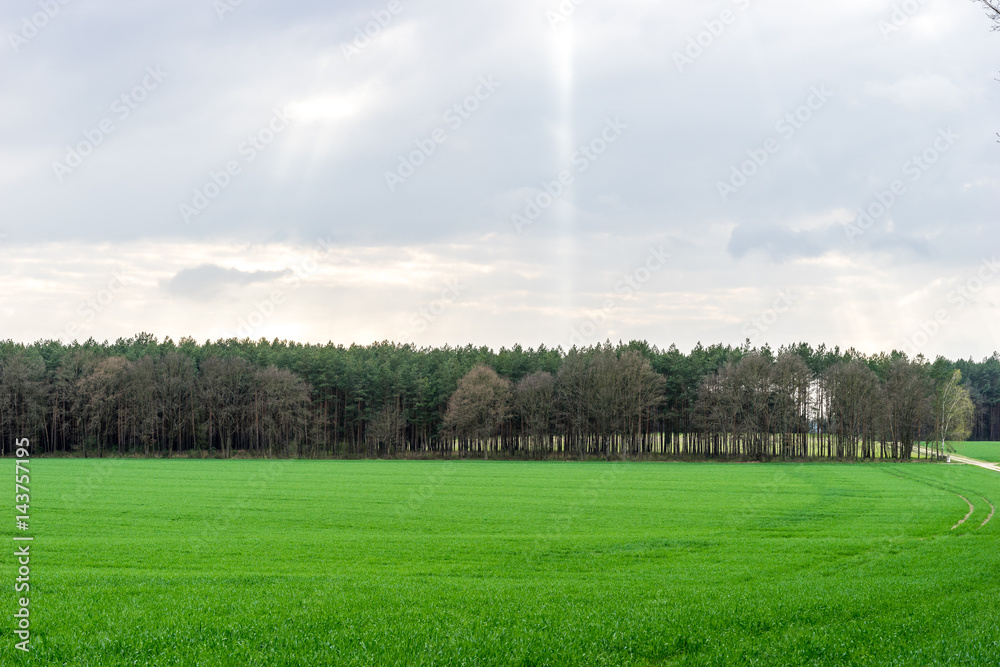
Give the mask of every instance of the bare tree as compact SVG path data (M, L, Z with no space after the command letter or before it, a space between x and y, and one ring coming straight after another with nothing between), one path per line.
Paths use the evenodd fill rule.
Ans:
M512 391L510 380L501 377L492 369L483 365L477 365L459 380L457 389L450 399L444 421L445 427L452 430L456 435L469 439L481 449L483 457L487 459L493 438L499 435L500 427L509 416Z
M604 347L599 347L588 358L588 387L586 407L595 435L599 438L598 449L603 456L611 457L613 435L619 432L618 427L622 420L622 411L624 399L623 392L624 388L619 377L617 356L609 344Z
M398 398L385 404L374 416L369 422L366 430L370 451L374 450L376 454L380 453L383 444L387 454L392 454L402 440L407 421L406 412L400 408L400 399Z
M68 451L74 448L84 431L83 424L88 398L78 390L81 379L89 375L93 372L98 360L94 351L88 348L70 349L62 359L62 363L52 371L50 378L52 384L50 424L48 438L49 444L53 451L59 450Z
M1000 1L996 0L973 0L976 4L980 4L986 9L988 18L993 22L992 31L1000 31ZM996 133L998 137L1000 137L1000 133ZM998 139L998 143L1000 143L1000 139Z
M79 379L77 390L80 395L86 397L83 411L84 433L81 444L84 457L88 454L87 446L92 442L97 447L99 456L105 445L113 442L120 452L124 446L130 416L126 396L126 376L129 370L130 362L120 355L104 359L97 363L92 373Z
M306 433L305 421L308 417L309 393L308 385L299 377L288 370L270 366L249 375L252 388L252 427L256 433L254 443L258 452L263 451L269 457L278 454L285 456L301 456L301 445Z
M780 439L780 453L783 458L800 457L807 457L807 437L809 426L811 372L800 355L787 351L778 356L772 374L774 393L773 407L775 427Z
M782 349L776 357L767 349L696 346L689 356L636 342L569 350L457 348L419 350L390 344L318 347L281 342L218 341L200 346L190 339L160 344L149 334L109 343L45 341L29 345L0 340L0 439L8 443L20 434L37 439L37 451L165 455L208 449L255 456L380 455L410 451L480 453L485 457L496 451L542 457L552 454L591 456L687 455L708 458L909 458L915 442L969 437L996 439L1000 433L1000 352L981 362L939 359L932 364L882 354L873 357L803 344ZM970 405L978 410L973 433L968 434ZM456 378L473 363L480 364L457 384ZM506 378L520 378L516 390Z
M553 375L543 370L524 377L516 386L514 394L514 403L517 415L520 418L527 451L531 455L540 455L551 449L549 440L555 408L554 398L555 380Z
M829 401L829 415L833 434L836 440L836 458L872 458L874 454L873 444L880 421L882 402L879 380L873 371L861 361L854 360L847 363L836 364L828 369L824 377L825 393Z
M208 358L202 365L199 392L207 414L207 425L210 441L218 443L225 457L231 457L234 447L247 446L250 442L246 426L250 409L250 402L254 369L249 363L239 358Z
M709 375L702 384L699 409L705 426L712 432L713 436L704 454L710 456L741 456L760 460L772 453L770 449L773 413L771 407L774 401L773 364L771 359L760 354L748 354L735 363L728 363L719 370L714 379Z
M623 457L641 450L643 435L647 433L655 409L664 402L664 382L662 376L654 371L649 362L641 353L633 350L616 351L609 343L586 350L572 350L567 355L557 376L555 386L559 410L564 422L571 448L581 457L594 451L606 457L616 454Z
M772 413L770 409L772 398L772 375L773 367L770 359L760 354L750 354L743 357L736 365L738 388L742 401L743 416L742 429L746 444L746 455L754 459L760 460L771 454L768 450L768 437L772 431Z
M992 29L995 31L1000 31L1000 3L996 0L973 0L977 4L981 4L987 11L987 15L993 23Z
M728 362L715 373L706 376L699 388L699 397L695 408L700 426L713 435L712 447L719 456L729 456L735 453L732 448L737 447L738 434L743 427L743 400L740 383L735 364Z
M921 436L932 409L933 394L927 374L921 364L897 357L888 367L884 387L886 406L886 438L891 449L891 457L898 460L906 460L911 459L914 445Z
M581 459L589 452L589 439L591 432L589 409L592 402L593 384L590 377L590 358L593 354L581 350L573 349L565 357L556 378L556 387L557 403L570 449Z
M0 431L13 434L17 437L30 437L44 430L44 407L47 402L47 385L45 381L45 365L42 359L22 351L4 360L0 360Z
M617 361L617 374L619 378L621 405L619 409L619 420L616 427L626 440L621 453L641 454L642 450L642 438L647 429L646 427L654 410L664 402L664 381L662 376L654 371L648 360L637 351L625 350Z
M157 439L158 405L156 398L157 390L156 371L152 357L146 356L134 362L130 362L126 368L124 383L124 395L128 408L129 419L127 429L130 436L128 444L133 451L140 445L145 456L149 456L152 448Z
M176 351L169 351L157 363L155 388L157 400L160 406L161 432L166 442L168 454L175 449L181 450L183 434L187 431L193 440L196 420L195 413L195 402L196 368L193 359Z

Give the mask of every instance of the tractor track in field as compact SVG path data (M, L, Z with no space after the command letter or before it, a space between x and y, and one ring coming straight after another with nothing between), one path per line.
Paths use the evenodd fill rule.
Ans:
M949 455L949 461L964 465L970 465L978 467L994 472L1000 473L1000 464L986 462L953 453ZM990 513L976 530L983 527L988 524L995 514L995 507L993 503L983 495L978 496L990 506ZM918 446L918 452L922 452L926 454L932 453L928 448ZM969 518L968 514L967 517L951 528L953 530L963 523ZM964 500L972 506L967 499L963 498Z
M957 496L967 503L970 511L949 530L954 530L965 523L972 515L975 511L975 507L971 501L963 495L951 489L925 481L916 477L890 472L890 474L898 478L923 484L927 486L951 493ZM966 491L971 496L979 496L991 509L989 514L986 518L975 530L979 530L988 524L993 517L995 512L995 508L992 502L983 496L978 494L973 494Z
M963 524L971 517L975 510L974 505L964 496L953 491L950 492L963 499L968 505L970 509L966 516L960 520L953 526L952 525L951 530L954 530Z
M951 460L964 465L971 465L995 472L1000 472L1000 465L982 461L963 456L952 454ZM984 496L980 495L979 497L990 506L990 512L986 519L980 524L979 529L988 524L995 514L995 507L991 501ZM954 527L963 523L961 522Z
M981 496L985 502L986 500L987 504L989 504L991 509L990 513L980 526L980 528L984 527L993 517L995 512L995 508L993 504L988 500L984 497Z

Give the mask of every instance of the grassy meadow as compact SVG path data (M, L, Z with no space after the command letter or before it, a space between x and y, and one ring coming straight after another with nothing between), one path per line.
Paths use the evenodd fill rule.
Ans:
M992 463L1000 463L1000 442L964 442L960 443L955 443L951 445L958 454L968 457Z
M16 652L10 631L0 650L3 665L617 665L1000 665L999 517L982 526L1000 495L1000 475L972 467L925 464L798 464L142 460L44 459L32 461L32 653ZM13 583L14 559L6 557L0 576ZM976 506L968 521L952 529L969 511L959 492ZM14 594L7 592L8 620L15 609Z

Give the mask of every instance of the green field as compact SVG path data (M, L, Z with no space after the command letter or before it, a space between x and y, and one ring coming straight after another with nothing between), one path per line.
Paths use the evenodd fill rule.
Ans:
M960 443L949 443L954 450L961 455L980 460L992 463L1000 463L1000 442L964 442Z
M32 462L32 654L23 655L8 630L0 654L3 665L724 665L1000 665L999 517L981 526L1000 494L1000 475L972 467L923 464L743 464L104 460L48 460ZM8 619L14 611L13 558L2 559ZM970 520L952 530L969 508L956 491L976 505Z

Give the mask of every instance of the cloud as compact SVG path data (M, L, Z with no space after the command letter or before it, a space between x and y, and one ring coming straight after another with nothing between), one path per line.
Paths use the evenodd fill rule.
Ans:
M728 244L728 250L734 258L740 259L754 252L760 253L771 261L780 263L799 258L819 257L835 249L842 249L844 245L844 235L839 226L816 229L795 230L780 226L752 227L741 225L734 229Z
M410 329L420 343L563 344L580 311L597 309L653 246L670 239L673 261L635 298L624 299L600 335L651 338L662 344L743 339L741 305L750 293L757 301L744 315L760 312L786 286L811 282L819 304L801 303L802 318L785 320L790 335L844 344L891 340L892 320L882 304L918 276L946 276L1000 246L994 206L1000 193L1000 163L996 159L996 40L976 3L929 7L886 39L877 27L893 8L857 0L804 9L796 2L659 3L645 0L581 4L553 31L545 14L567 4L554 0L404 2L389 22L385 2L289 0L283 4L242 2L220 19L211 3L93 1L69 4L0 68L0 234L0 279L6 284L0 307L6 335L25 340L76 325L81 334L113 338L142 330L200 337L233 335L266 292L285 290L289 297L259 331L262 335L362 343ZM843 225L901 178L907 194L851 244ZM520 235L510 222L565 169L573 169L573 184ZM455 277L463 280L463 298L420 333L408 321ZM771 140L779 142L738 193L723 202L716 187ZM913 182L905 165L924 158L943 127L962 137ZM834 95L790 136L775 123L797 112L820 85ZM989 326L968 327L954 345L990 346ZM607 119L620 117L629 129L611 146L597 140ZM122 266L131 281L107 306L99 298ZM483 76L503 83L489 98L452 111L473 96ZM289 107L299 117L278 134L269 127L274 110ZM580 172L568 156L583 149L603 152ZM415 171L392 193L384 175L404 167ZM20 30L30 3L4 21L5 33ZM934 302L922 297L906 304L916 322ZM138 89L157 66L167 75L154 90ZM739 17L720 33L716 22L723 6ZM690 51L701 54L680 73L674 55ZM76 166L60 181L52 165L71 158ZM185 224L178 209L196 204L200 213ZM317 272L300 271L302 261L318 253ZM316 249L316 238L336 241L331 250ZM842 290L824 283L850 280Z
M232 268L225 268L212 264L203 264L196 267L181 270L171 278L162 282L161 287L171 295L179 297L200 300L208 300L222 295L228 287L240 287L252 284L272 281L289 274L291 270L275 271L243 271Z
M883 83L872 83L867 86L867 92L873 96L889 100L908 109L925 111L939 109L962 109L965 91L943 75L926 73L925 74L908 76L888 85Z

